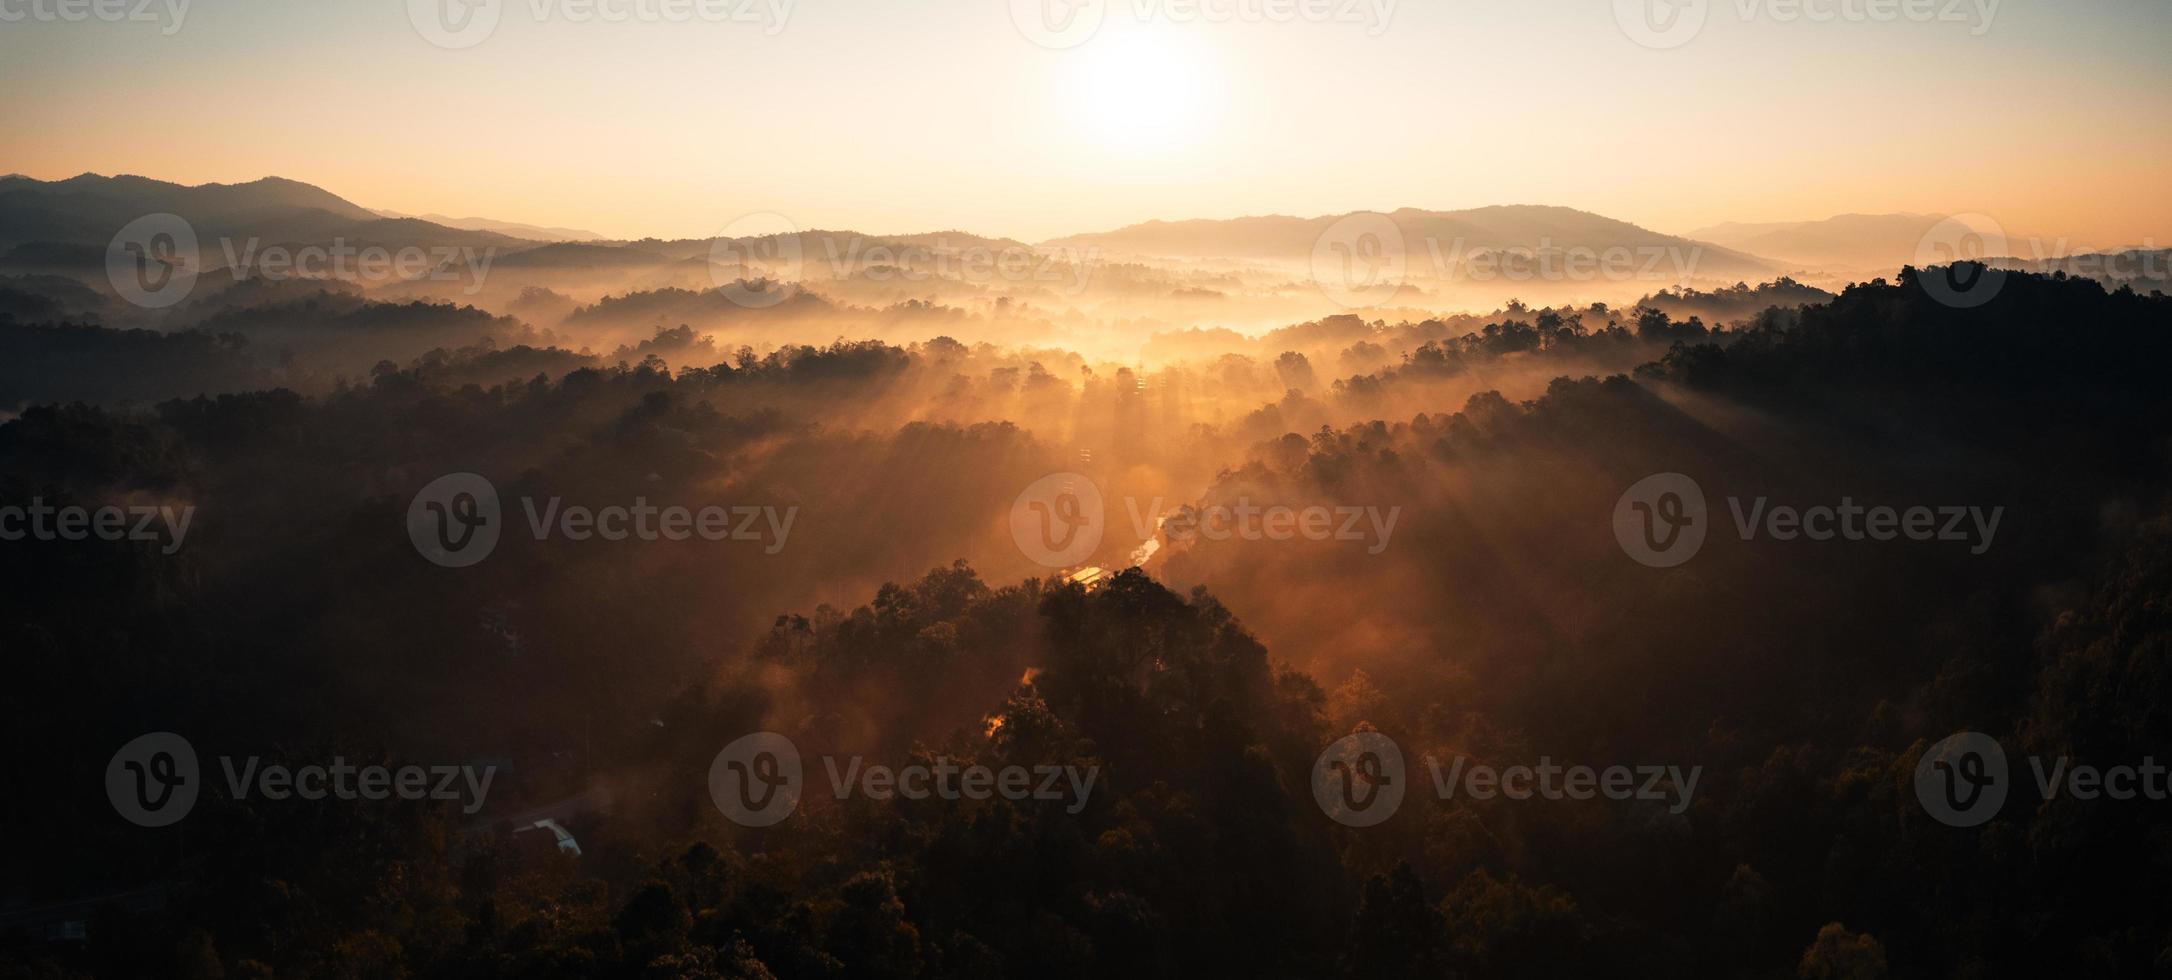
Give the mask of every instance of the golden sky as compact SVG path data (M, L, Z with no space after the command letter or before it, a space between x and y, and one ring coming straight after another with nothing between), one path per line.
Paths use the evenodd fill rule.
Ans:
M421 27L461 0L157 1L164 22L71 22L50 13L61 0L0 1L0 170L42 177L128 172L192 183L279 175L318 184L365 206L579 227L614 236L706 237L749 211L776 211L800 226L899 232L955 228L1034 240L1150 219L1521 203L1570 205L1675 233L1722 221L1804 220L1848 212L1983 212L2015 234L2062 235L2098 247L2172 239L2171 5L2158 0L1649 0L1661 21L1673 2L1702 12L1701 26L1678 47L1647 46L1624 12L1639 0L560 0L501 0L490 30L473 47L438 47ZM1097 26L1037 44L1068 13Z

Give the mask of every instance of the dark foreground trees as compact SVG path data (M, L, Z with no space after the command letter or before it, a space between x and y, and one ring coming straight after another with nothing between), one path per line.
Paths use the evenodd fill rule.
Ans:
M397 371L323 400L272 392L168 403L152 413L45 405L0 425L0 499L192 501L269 517L255 524L207 520L176 556L144 543L12 542L0 550L5 735L21 747L0 868L11 910L84 899L84 937L8 934L8 976L1047 977L1947 976L2146 975L2172 960L2162 802L2040 794L2028 759L2100 766L2170 762L2172 531L2166 524L2168 302L2067 279L2013 276L1994 302L1968 311L1936 305L1908 282L1861 286L1792 320L1717 332L1649 317L1649 332L1681 343L1635 378L1564 379L1529 403L1487 395L1423 417L1280 435L1230 467L1206 494L1405 508L1390 548L1205 540L1090 591L961 563L837 586L838 567L894 564L982 533L1019 487L1061 459L1014 426L916 423L879 435L712 407L703 391L779 380L747 368L685 377L636 368L482 389ZM473 444L517 460L508 488L597 496L637 487L804 487L812 545L772 561L699 550L542 549L515 545L466 575L426 564L395 534L412 473L454 463ZM1725 493L1812 502L1842 495L2008 508L1990 550L1717 540L1677 570L1635 565L1617 547L1605 515L1628 480L1666 470L1698 473L1725 527ZM503 797L475 816L443 803L231 799L209 754L222 751L274 760L500 761ZM1443 798L1428 760L1510 765L1565 761L1702 767L1686 800ZM214 782L183 824L151 830L122 823L106 799L105 762L127 737L170 727L196 739ZM829 764L1020 767L1094 773L1091 791L1046 799L834 798ZM2011 797L1995 819L1964 829L1931 818L1911 782L1924 747L1961 729L2000 738L2014 769ZM794 815L769 828L734 825L713 802L708 770L720 747L759 730L796 742L811 789ZM1327 743L1360 729L1394 737L1409 761L1401 810L1373 828L1338 825L1314 802L1313 764ZM788 371L844 393L894 373L893 353L848 347ZM581 855L506 818L556 803ZM777 612L820 583L865 604ZM1457 345L1457 371L1529 351Z

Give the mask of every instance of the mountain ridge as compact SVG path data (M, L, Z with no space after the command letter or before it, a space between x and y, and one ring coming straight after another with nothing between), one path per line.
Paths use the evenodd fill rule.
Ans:
M1197 259L1208 258L1306 262L1335 223L1366 214L1379 214L1395 224L1409 258L1446 248L1466 253L1578 248L1600 252L1616 248L1677 250L1693 258L1699 274L1709 278L1768 276L1785 270L1785 266L1756 254L1662 232L1586 210L1560 205L1507 204L1443 211L1407 207L1385 212L1353 212L1303 217L1276 214L1223 219L1151 220L1107 231L1061 237L1040 243L1045 247L1095 247L1143 255Z
M411 218L385 218L319 186L273 175L244 183L187 185L130 174L107 176L88 172L53 182L24 177L0 178L0 253L28 244L105 247L128 223L151 214L171 213L187 221L204 248L215 240L256 241L266 245L317 243L344 238L359 244L504 246L517 240L496 233L461 230Z
M551 243L564 242L589 242L613 240L608 236L578 228L544 226L484 217L451 217L437 213L411 214L385 209L370 209L373 213L386 218L414 218L461 230L491 232L528 241Z

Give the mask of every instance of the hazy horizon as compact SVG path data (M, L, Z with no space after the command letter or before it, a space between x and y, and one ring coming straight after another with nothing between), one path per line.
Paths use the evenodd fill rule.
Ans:
M103 24L35 16L46 0L21 0L27 14L0 28L0 79L37 94L0 107L0 159L33 178L129 173L190 184L282 176L327 188L367 207L585 229L610 238L704 238L748 212L780 213L799 226L908 232L954 229L1030 242L1150 221L1537 204L1569 206L1677 235L1724 222L1810 221L1847 213L1988 213L2009 230L2113 248L2159 240L2172 219L2160 163L2172 154L2172 113L2161 100L2071 99L2049 80L2115 78L2138 91L2161 91L2172 75L2154 49L2172 23L2172 7L2134 2L2058 8L2010 2L1884 6L1812 1L1804 10L1762 0L1697 5L1703 25L1685 40L1640 36L1620 3L1420 4L1149 0L1073 4L1094 31L1033 41L1030 0L845 8L795 0L718 3L606 0L595 10L561 0L473 4L492 29L440 45L430 40L431 1L326 7L197 0L144 9L158 21Z

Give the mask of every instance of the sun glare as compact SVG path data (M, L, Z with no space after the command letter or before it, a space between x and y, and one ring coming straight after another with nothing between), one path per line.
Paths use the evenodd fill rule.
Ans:
M1144 160L1168 160L1202 143L1214 123L1218 78L1211 48L1179 30L1141 28L1122 32L1108 32L1081 48L1068 81L1066 103L1079 137L1100 152L1116 157Z

